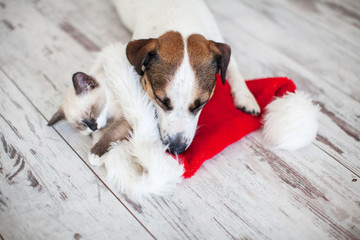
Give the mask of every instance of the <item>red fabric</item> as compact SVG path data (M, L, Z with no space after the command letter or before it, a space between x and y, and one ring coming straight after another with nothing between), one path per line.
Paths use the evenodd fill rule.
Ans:
M184 163L185 170L184 177L189 178L199 169L203 162L213 157L231 144L237 141L247 134L260 128L261 126L261 116L255 117L245 113L235 107L233 101L230 91L230 87L228 83L223 85L219 76L217 76L216 88L213 96L209 102L205 105L198 122L198 130L191 145L185 152L178 156L179 162ZM247 81L246 84L257 100L262 111L267 104L271 102L274 96L280 97L287 92L294 92L296 88L295 84L288 78L279 77L277 78L269 78Z

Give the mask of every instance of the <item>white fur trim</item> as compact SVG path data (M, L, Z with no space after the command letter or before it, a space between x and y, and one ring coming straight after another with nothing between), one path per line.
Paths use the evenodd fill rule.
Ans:
M319 106L313 104L309 96L304 93L296 91L296 93L289 93L281 98L277 98L265 107L265 114L263 120L264 124L263 129L263 135L265 144L271 147L286 150L293 150L304 147L309 144L315 139L318 128L317 118L319 111Z
M109 88L114 93L114 99L120 103L123 110L124 116L133 128L129 141L125 140L121 142L114 143L109 152L103 155L100 160L94 161L93 156L91 160L96 164L103 163L107 171L106 179L109 184L132 199L138 201L143 197L151 194L164 195L173 191L177 183L181 182L184 170L183 165L179 164L175 159L166 153L166 150L161 141L155 117L155 109L148 96L141 87L138 75L128 61L125 53L126 45L118 43L105 48L99 56L93 69L99 68L101 64L106 76L104 80Z
M89 153L88 158L89 162L92 166L97 167L101 166L103 164L102 157L101 159L98 155L91 153Z
M183 168L178 164L176 160L171 157L166 155L163 146L156 146L157 144L152 141L147 143L143 142L134 145L133 142L122 141L123 142L113 147L107 154L104 163L107 170L107 181L114 187L121 192L126 194L131 199L137 201L152 194L157 195L165 195L173 192L177 183L182 181ZM162 148L162 151L158 151Z

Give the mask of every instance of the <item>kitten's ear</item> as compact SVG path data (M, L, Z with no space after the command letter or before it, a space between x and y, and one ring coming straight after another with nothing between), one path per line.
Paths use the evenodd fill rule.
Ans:
M47 125L50 126L51 126L59 121L63 119L65 119L65 115L63 109L60 107L58 110L52 117L49 121Z
M74 74L72 78L73 84L76 94L77 95L84 94L90 91L98 86L98 84L96 80L92 77L82 72L78 72Z

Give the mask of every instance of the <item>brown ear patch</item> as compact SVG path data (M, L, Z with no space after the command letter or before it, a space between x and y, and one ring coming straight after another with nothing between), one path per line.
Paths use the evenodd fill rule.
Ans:
M143 66L147 67L146 66L151 57L155 56L158 45L158 41L157 39L149 38L150 39L146 39L134 40L128 43L126 50L126 54L129 61L135 68L135 69L139 75L143 75L144 71Z
M216 73L218 69L214 54L210 47L211 42L206 39L200 34L193 34L188 37L187 42L187 48L189 59L190 64L194 71L197 83L198 91L197 95L201 96L205 93L207 93L209 97L214 88L215 84L216 77Z
M166 33L159 37L158 42L158 47L156 59L146 73L150 84L154 92L156 93L165 91L167 85L171 81L177 70L180 66L183 60L184 56L184 44L182 35L178 32L171 31Z
M226 73L227 69L230 59L231 53L231 49L229 45L223 43L219 43L212 41L210 41L210 48L215 54L218 65L220 71L220 75L222 79L222 83L225 84L226 77Z
M187 42L187 52L188 50L190 64L194 70L197 78L199 87L206 90L210 93L212 92L215 82L216 76L215 78L216 73L220 73L224 84L225 78L227 68L230 58L231 53L230 48L227 44L214 42L206 39L206 38L199 34L193 34L188 37Z
M178 67L181 64L184 57L184 44L183 39L180 33L174 31L170 31L160 36L158 40L159 42L159 46L158 53L162 60L170 64L170 65Z
M168 84L183 61L184 55L184 43L180 32L170 31L162 35L157 39L142 39L129 42L126 51L127 56L130 62L135 68L138 73L142 75L141 82L143 89L149 93L150 97L155 98L154 93L158 96L166 95L165 91Z

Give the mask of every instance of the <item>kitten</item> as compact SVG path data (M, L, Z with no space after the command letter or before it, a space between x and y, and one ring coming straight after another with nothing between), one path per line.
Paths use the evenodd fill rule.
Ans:
M95 133L101 137L99 139L94 145L89 152L100 157L109 150L112 142L120 141L126 138L131 128L129 124L123 116L120 103L114 99L112 92L109 90L104 82L99 82L93 77L81 72L76 72L72 78L73 86L70 86L64 101L56 112L48 122L48 126L51 126L64 118L70 123L72 127L80 131L81 133L86 135Z

